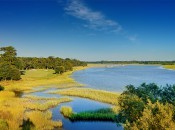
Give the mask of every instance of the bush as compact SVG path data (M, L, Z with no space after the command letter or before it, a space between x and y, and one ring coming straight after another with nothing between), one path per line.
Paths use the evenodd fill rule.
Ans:
M73 113L72 108L67 106L62 106L60 110L61 113L66 117L70 117Z
M4 89L4 87L0 85L0 91L3 91Z
M128 130L160 130L167 130L165 129L173 130L175 127L175 123L172 117L173 117L174 112L173 111L173 106L170 104L163 104L159 102L157 102L153 104L150 102L148 102L148 103L142 114L143 116L134 122L132 123L127 122L125 126L125 129Z
M23 124L21 125L22 129L23 130L32 130L30 129L34 128L34 124L28 119L27 120L23 120Z

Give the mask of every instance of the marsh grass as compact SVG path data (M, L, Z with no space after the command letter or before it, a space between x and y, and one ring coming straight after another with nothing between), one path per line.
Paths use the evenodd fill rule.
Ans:
M0 130L8 130L8 126L7 122L1 119L0 120Z
M15 92L29 92L40 91L44 90L48 88L52 85L56 86L56 88L68 88L78 86L82 86L82 85L78 83L70 77L73 71L68 72L65 73L61 75L55 75L52 70L28 70L22 77L22 79L18 81L4 81L0 82L2 86L6 87L5 88L5 91L0 91L0 120L1 118L0 125L0 129L5 130L8 125L8 130L22 130L21 126L23 125L23 121L29 119L33 123L35 127L34 130L50 130L54 128L54 127L58 127L62 126L62 125L61 121L52 121L51 118L52 114L48 109L52 107L54 107L60 104L60 103L72 101L71 100L70 98L59 98L59 99L35 97L30 96L23 98L16 97ZM78 68L74 68L74 71L81 70L86 68L88 67L76 67ZM41 89L34 89L32 88L36 88L36 86L49 86Z
M114 109L109 108L101 109L93 111L88 111L77 113L73 112L71 107L66 106L62 106L60 110L60 111L64 116L68 118L72 121L108 121L115 122L117 121L116 114L113 110Z
M60 104L61 103L73 101L69 98L61 98L57 99L49 99L51 100L47 99L47 101L43 102L35 102L33 101L32 103L30 99L29 101L24 103L26 105L24 107L27 109L33 110L37 110L44 111L50 109L48 108L52 108ZM42 100L40 99L34 99L37 100Z
M35 97L23 98L17 98L13 92L5 91L1 91L0 94L0 115L0 119L1 119L8 124L8 126L7 124L9 130L20 130L23 123L24 118L28 118L31 117L30 120L34 123L33 121L37 122L44 121L46 124L47 125L46 130L49 130L53 128L54 127L60 126L62 125L61 121L57 122L53 122L51 119L51 112L49 112L50 114L45 119L46 114L45 113L48 109L56 106L60 104L61 103L71 101L71 99L66 97L60 98L50 98L52 99L46 98ZM40 127L41 129L41 125L45 127L44 124L36 124L35 122L35 129L39 130ZM34 120L32 117L34 116L35 110L37 114L38 113L39 113L37 117L36 115ZM6 127L3 125L1 125L1 127ZM32 111L32 115L27 113L31 113ZM40 102L41 100L42 102L42 103ZM42 115L43 113L43 117Z
M164 65L163 67L167 69L171 69L175 70L175 65Z
M73 113L72 108L68 106L63 106L60 108L60 112L65 116L63 117L71 117L71 116Z
M52 113L49 111L42 112L40 111L31 111L27 113L25 114L27 115L25 115L27 119L28 119L32 122L35 127L35 130L52 130L56 127L62 127L62 122L60 121L53 121L51 120L52 116Z
M58 90L60 91L52 92L52 93L64 95L71 96L75 96L79 97L86 98L99 101L101 102L108 103L113 105L117 105L118 101L117 103L117 98L118 98L120 94L118 93L111 92L99 90L86 88L69 88L71 89Z

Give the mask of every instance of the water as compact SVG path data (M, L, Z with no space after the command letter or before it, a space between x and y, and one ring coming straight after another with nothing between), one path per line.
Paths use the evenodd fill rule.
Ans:
M159 85L174 84L175 84L175 71L171 70L163 69L162 67L158 66L143 66L129 65L127 66L117 66L109 68L92 68L80 71L75 72L72 77L77 81L83 84L86 84L86 87L90 87L91 88L104 90L121 92L124 90L124 86L131 84L136 86L139 85L144 82L147 83L153 83L153 82Z
M61 105L62 106L71 106L74 112L80 112L92 110L95 110L103 108L109 108L112 106L109 104L103 103L95 101L88 99L87 99L76 97L71 96L69 97L73 99L73 101L60 104L57 107L50 109L52 112L52 119L55 120L61 120L63 123L63 128L58 129L61 130L123 130L122 126L117 126L117 124L112 122L101 122L97 121L93 122L88 121L72 122L69 119L65 118L64 117L60 112ZM51 98L59 98L63 96L56 94L49 94L48 92L56 90L56 88L52 88L47 90L31 93L30 95Z
M75 80L83 84L86 84L86 87L111 91L120 91L120 92L124 90L124 86L129 85L127 84L139 85L144 82L148 83L152 83L153 82L159 84L157 85L175 84L175 71L163 69L162 67L158 66L135 66L129 65L131 66L121 66L109 68L92 68L80 71L74 72L72 76ZM63 117L60 111L61 106L71 106L75 112L79 112L104 108L108 108L112 106L111 105L104 103L97 102L92 100L75 97L70 97L74 100L71 102L63 103L54 108L51 109L53 115L52 119L55 120L62 120L63 124L63 128L60 128L60 130L123 130L123 128L121 127L117 127L116 123L108 122L86 122L88 121L80 122L72 122L67 119ZM63 96L56 94L50 94L47 92L51 91L55 91L56 89L57 88L52 88L50 89L38 92L31 93L31 95L39 96L44 97L48 97L53 98L51 97L59 98Z

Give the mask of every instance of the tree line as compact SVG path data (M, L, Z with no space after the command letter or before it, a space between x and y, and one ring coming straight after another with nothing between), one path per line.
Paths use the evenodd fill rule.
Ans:
M71 71L72 70L74 66L87 66L87 63L74 59L70 59L68 58L64 59L57 57L50 56L46 58L40 57L42 58L34 57L17 57L17 52L15 48L11 46L6 46L8 47L1 47L0 50L0 80L18 80L20 79L20 75L26 70L31 69L54 69L55 71L55 73L59 73L59 74L63 73L67 71Z
M137 61L133 60L135 61L99 61L89 62L87 63L101 64L153 64L154 66L154 64L169 65L174 65L175 63L175 61Z

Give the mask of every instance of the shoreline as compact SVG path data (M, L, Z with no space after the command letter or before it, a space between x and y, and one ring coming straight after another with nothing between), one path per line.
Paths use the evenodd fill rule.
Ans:
M46 88L52 87L59 88L69 88L75 86L83 86L83 85L74 80L71 76L75 71L79 71L84 69L91 68L87 66L88 67L75 67L74 66L73 71L69 71L64 73L61 75L56 74L58 75L53 74L54 71L53 70L49 70L45 71L44 69L36 69L35 71L31 70L27 70L26 72L27 74L22 76L21 75L21 80L17 81L1 81L0 84L5 87L5 91L13 91L30 92L34 92L33 88L36 88L43 86ZM35 77L33 75L38 71L44 73L48 73L52 75L49 77ZM28 76L29 71L31 73L35 73L31 76L33 76L33 77ZM39 91L39 88L38 90L36 89L36 91ZM48 72L49 71L51 72Z

